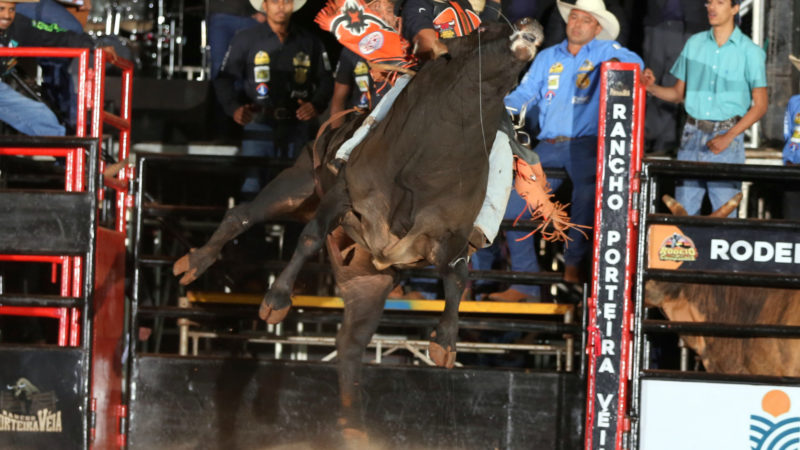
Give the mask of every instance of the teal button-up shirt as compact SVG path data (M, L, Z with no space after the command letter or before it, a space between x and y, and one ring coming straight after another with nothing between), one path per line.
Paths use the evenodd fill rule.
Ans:
M686 83L685 98L685 108L688 114L696 119L720 121L737 116L742 116L749 110L752 100L751 89L767 86L765 63L766 53L736 27L724 46L718 46L714 36L713 29L695 34L687 42L669 73Z

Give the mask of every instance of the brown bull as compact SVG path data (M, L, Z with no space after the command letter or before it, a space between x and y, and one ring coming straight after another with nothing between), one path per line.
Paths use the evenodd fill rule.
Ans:
M660 307L669 320L687 322L712 322L743 325L783 325L800 326L800 290L668 282L649 280L646 284L645 298L648 304ZM682 340L699 355L706 370L712 373L786 376L800 377L800 339L752 338L739 338L683 335ZM726 217L736 206L741 198L741 193L711 216ZM669 196L665 196L665 202L674 215L686 215L682 206Z
M347 165L334 179L322 163L316 166L325 195L317 201L310 154L306 151L295 166L283 172L260 193L253 203L232 209L206 245L180 259L174 266L175 275L185 273L180 283L192 282L214 262L224 244L257 222L285 215L308 220L293 256L264 298L258 315L270 323L280 322L290 310L293 283L303 263L327 242L334 275L345 305L343 324L337 336L339 384L342 403L341 424L345 430L362 428L359 384L362 356L379 322L387 296L396 280L396 268L435 265L444 279L446 303L444 314L431 336L430 356L440 366L453 367L458 323L458 307L467 275L466 259L471 248L483 245L483 238L472 226L485 197L489 153L504 110L503 97L515 84L518 75L536 51L529 45L509 49L509 27L492 26L448 43L450 57L437 59L425 65L399 96L387 116L354 151ZM364 117L322 135L315 145L327 161L344 140ZM539 23L527 23L530 33L541 34ZM528 34L516 35L516 40L531 38Z

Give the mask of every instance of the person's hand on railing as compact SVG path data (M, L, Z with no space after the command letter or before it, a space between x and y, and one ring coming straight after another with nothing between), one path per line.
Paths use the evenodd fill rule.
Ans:
M113 62L121 58L116 52L116 51L113 46L103 46L98 48L102 50L102 51L106 53L108 62Z
M642 72L641 81L645 88L647 88L655 83L655 77L653 72L649 67Z

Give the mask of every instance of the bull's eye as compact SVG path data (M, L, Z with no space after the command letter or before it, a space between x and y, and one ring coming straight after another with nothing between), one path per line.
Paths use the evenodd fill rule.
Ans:
M525 40L532 43L536 43L536 38L534 35L526 33L524 33L521 35L524 40Z

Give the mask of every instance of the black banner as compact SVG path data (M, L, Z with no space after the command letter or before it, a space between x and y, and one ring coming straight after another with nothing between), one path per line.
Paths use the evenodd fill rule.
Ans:
M0 449L79 449L88 447L85 419L87 415L85 390L82 381L82 352L80 348L5 347L0 352Z
M629 322L626 318L630 313L631 279L635 256L636 243L633 222L632 183L641 163L638 130L637 114L641 114L637 105L636 76L638 65L605 63L601 89L597 191L594 234L595 238L592 294L590 302L589 382L587 400L586 448L597 449L621 448L628 364Z
M794 275L800 273L800 230L783 227L771 227L765 222L762 227L728 225L720 226L654 224L648 228L648 268L674 270L703 271L741 272Z

